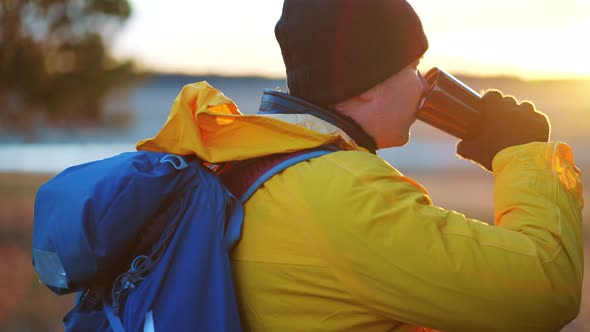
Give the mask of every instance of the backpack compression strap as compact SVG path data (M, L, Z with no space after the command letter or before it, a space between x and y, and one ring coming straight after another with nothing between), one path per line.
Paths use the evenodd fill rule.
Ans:
M243 205L254 193L254 192L273 176L291 166L304 161L331 153L340 150L334 146L323 146L316 148L303 150L291 153L286 153L276 154L244 161L237 164L234 164L232 168L220 174L221 179L228 188L240 201Z

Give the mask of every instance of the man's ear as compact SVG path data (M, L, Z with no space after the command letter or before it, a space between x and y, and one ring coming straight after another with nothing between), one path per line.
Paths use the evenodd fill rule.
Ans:
M366 103L370 103L377 99L377 100L381 98L383 94L388 93L387 88L388 90L388 80L393 76L389 76L391 77L387 79L386 80L375 85L358 96L362 101Z
M375 87L372 88L358 95L351 98L351 99L355 99L356 102L360 102L365 103L370 101L375 98Z
M374 93L375 87L369 90L340 102L329 106L330 108L338 110L347 110L351 108L356 108L360 107L368 102L369 102L375 98L375 91Z

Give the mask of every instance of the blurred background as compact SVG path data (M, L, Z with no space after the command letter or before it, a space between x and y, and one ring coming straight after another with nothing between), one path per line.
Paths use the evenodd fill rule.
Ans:
M282 0L201 0L0 0L0 331L62 331L61 319L73 302L72 296L57 297L40 284L32 268L30 254L35 193L40 185L67 167L133 150L136 141L155 135L165 121L174 98L185 84L206 80L236 102L243 113L255 113L264 87L286 90L280 50L274 38L274 26L281 13ZM422 19L431 46L420 67L424 72L434 66L444 68L478 91L497 88L522 100L530 100L552 120L552 139L569 143L584 177L585 187L589 189L590 149L590 50L585 41L590 31L590 0L497 0L493 2L462 0L409 0ZM379 153L398 169L425 185L436 204L488 222L493 220L492 177L470 163L455 158L455 139L422 123L415 123L410 144L400 148L383 150ZM563 331L590 331L590 281L587 272L581 314ZM590 257L589 247L586 243L585 257ZM589 212L586 207L583 214L588 221Z

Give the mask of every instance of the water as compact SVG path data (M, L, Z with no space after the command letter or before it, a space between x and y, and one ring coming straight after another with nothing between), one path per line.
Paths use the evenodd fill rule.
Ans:
M185 84L202 80L205 78L180 76L158 76L126 92L123 97L133 119L127 127L48 129L38 130L39 143L27 143L24 138L16 133L9 137L0 137L0 172L44 172L55 173L74 165L105 158L124 152L135 150L135 142L150 137L157 133L167 118L171 106L175 98ZM413 140L404 147L383 150L379 152L382 157L401 170L425 170L447 168L462 168L471 167L469 163L455 157L455 139L442 135L431 135L434 129L417 122ZM285 90L284 81L258 78L237 78L207 77L207 81L236 102L242 112L249 114L256 112L264 88L277 88ZM571 142L578 162L586 163L590 162L590 148L585 145L583 140ZM112 95L107 105L107 113L117 107L115 101L122 96Z
M175 98L184 85L205 79L235 101L246 114L256 112L263 88L277 88L284 89L284 81L255 78L192 77L168 75L169 76L157 76L137 86L123 95L115 93L107 100L107 113L111 113L121 107L120 99L123 98L132 120L127 127L79 128L75 127L63 128L39 128L34 136L38 139L35 143L28 143L25 134L17 132L0 133L0 172L46 172L53 173L61 171L67 167L112 156L123 152L134 151L136 141L154 136L165 122Z
M135 142L104 143L76 142L70 143L6 144L0 144L0 155L4 157L0 158L0 172L16 172L57 173L70 166L110 157L121 153L135 150ZM454 145L440 142L422 142L418 140L413 142L405 147L380 151L380 155L394 165L402 170L407 169L419 169L460 168L469 164L454 157Z

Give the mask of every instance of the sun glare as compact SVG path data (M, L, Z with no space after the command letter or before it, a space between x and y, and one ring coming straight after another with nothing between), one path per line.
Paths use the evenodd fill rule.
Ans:
M575 76L590 78L590 50L583 36L590 31L590 14L585 20L567 26L561 31L556 33L562 35L560 41L552 51L543 56L546 61L557 69L561 70L565 73ZM590 9L590 0L586 0L585 3ZM555 35L555 41L559 37Z
M510 75L533 79L550 78L590 78L590 49L585 41L586 35L590 30L590 0L546 1L527 1L497 0L493 5L467 0L454 0L443 3L411 0L422 18L430 45L421 67L438 66L456 72L484 75ZM198 73L253 74L281 77L285 72L279 47L274 38L274 26L281 12L282 1L268 0L257 2L247 2L236 0L220 0L212 2L184 2L182 11L167 15L167 2L132 0L137 10L121 36L117 39L113 49L118 58L134 57L139 64L163 71ZM223 20L215 15L201 15L195 20L195 13L224 12ZM261 18L251 21L253 11ZM506 10L507 5L511 5L511 10ZM162 22L155 26L154 21Z
M587 18L574 20L564 24L535 27L523 27L519 29L505 30L488 29L479 31L457 30L450 33L440 33L434 32L430 37L431 46L424 61L427 65L446 67L451 71L477 75L492 76L502 75L517 76L529 79L556 79L579 78L590 79L590 49L585 41L584 36L590 29L590 13ZM590 0L586 1L590 7Z

